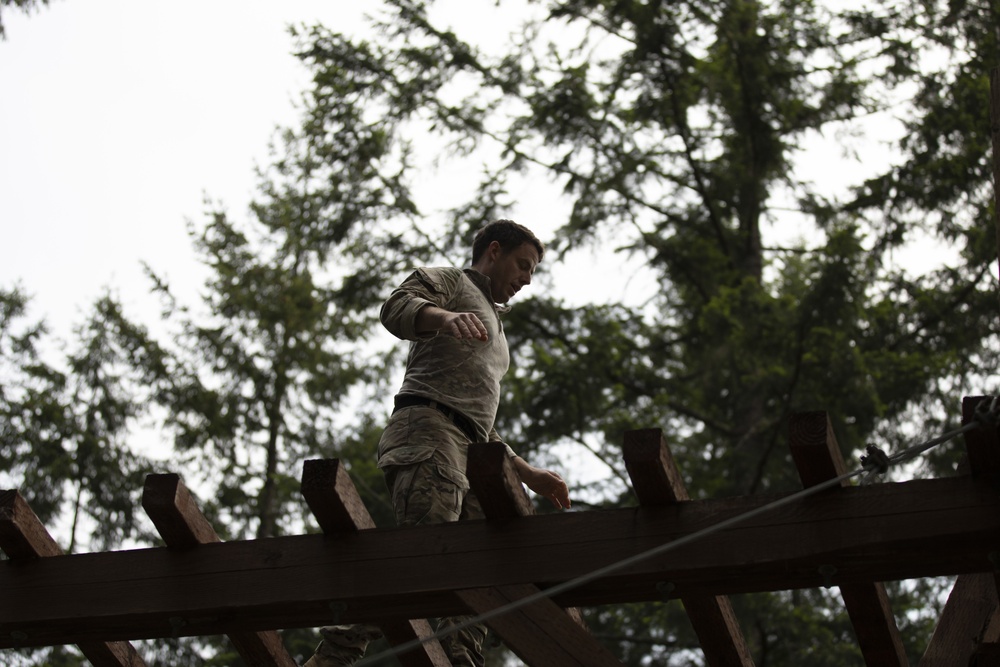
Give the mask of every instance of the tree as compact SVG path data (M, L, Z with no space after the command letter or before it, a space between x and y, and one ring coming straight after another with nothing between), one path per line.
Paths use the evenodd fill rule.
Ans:
M0 487L17 489L67 553L113 548L129 542L138 544L150 540L150 529L137 512L144 475L152 471L152 462L131 448L128 437L146 412L143 387L133 365L130 351L118 345L115 324L120 318L120 307L110 295L98 299L85 323L76 329L70 353L60 360L52 359L53 342L48 339L44 323L27 321L29 298L21 289L0 290L0 471ZM74 648L60 646L18 652L19 664L80 665L85 661ZM51 527L60 518L69 528L57 532Z
M6 39L6 34L2 19L2 12L4 7L12 6L22 11L27 14L43 5L48 5L50 0L0 0L0 39Z
M788 415L798 410L829 410L848 458L874 436L894 446L955 420L970 360L987 369L996 358L991 334L996 305L987 280L989 253L967 253L962 264L916 276L890 261L917 227L912 219L938 201L950 201L959 214L931 232L980 238L981 211L968 206L968 195L988 188L986 173L957 168L948 199L901 200L896 212L885 205L901 179L878 178L832 195L796 176L796 158L810 139L857 125L860 118L887 109L919 72L903 55L918 35L982 33L989 17L954 5L941 32L929 28L936 6L912 6L898 15L887 4L846 11L816 3L750 1L643 3L567 0L544 3L546 15L524 27L504 54L494 56L435 23L432 3L393 0L376 42L356 40L319 27L300 32L302 58L315 70L315 96L336 94L364 101L397 142L431 132L453 146L456 158L492 155L478 189L452 209L453 241L461 238L488 213L506 210L509 184L517 178L550 178L561 185L571 210L552 243L556 256L608 240L643 263L658 288L639 303L570 307L556 298L536 298L512 311L507 328L517 368L503 404L502 432L521 448L544 450L560 442L582 442L623 477L618 450L623 429L662 425L695 494L713 495L796 489L799 483L783 446ZM776 634L766 612L786 605L781 596L763 596L743 613L762 638ZM664 622L659 610L646 606L614 612L635 632ZM968 142L960 127L940 153L951 157L960 145L978 166L985 160L985 142ZM906 171L915 192L938 191L935 165ZM769 242L768 223L799 224L802 240ZM797 664L803 657L772 653L761 664ZM939 99L941 76L927 80L925 102ZM996 59L996 45L980 38L977 53ZM672 640L668 654L680 658L689 641ZM935 115L928 114L926 143L930 140ZM912 603L900 589L901 608ZM611 495L604 503L630 502ZM929 106L940 115L950 106Z

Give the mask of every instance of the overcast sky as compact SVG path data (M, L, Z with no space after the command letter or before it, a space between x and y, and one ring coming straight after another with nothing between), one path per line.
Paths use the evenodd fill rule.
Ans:
M0 223L3 227L0 282L6 288L18 281L34 298L33 317L44 317L60 333L79 320L104 287L112 286L127 302L142 301L147 287L139 265L144 260L182 286L192 269L193 253L185 221L200 221L205 196L224 202L230 211L242 215L255 188L254 164L267 164L268 148L276 127L296 124L295 102L308 83L306 71L291 54L292 42L285 27L290 23L319 21L331 26L357 23L359 3L321 1L251 2L232 0L154 2L53 0L50 6L28 16L8 8L3 15L8 39L0 43Z
M156 302L150 297L140 262L148 263L180 292L193 295L202 282L187 231L187 221L203 222L204 197L221 202L236 219L243 217L256 185L254 166L268 164L268 147L278 127L297 126L297 102L309 83L308 73L293 56L288 24L317 23L349 34L365 29L361 11L375 11L379 3L338 0L129 2L122 0L56 0L29 16L9 8L3 14L8 39L0 43L0 224L3 230L0 258L0 285L7 289L18 283L33 297L30 318L47 320L56 335L66 338L104 289L111 288L139 319L155 318ZM502 45L518 16L507 2L499 11L492 2L437 1L437 12L459 28L484 26L479 44ZM535 192L514 193L525 222L543 237L556 223L536 202L545 184L534 183ZM573 280L581 299L610 285L585 256ZM624 279L608 298L619 298L629 287ZM554 185L540 199L553 200L558 196Z
M31 319L44 318L63 339L105 288L112 288L139 319L153 319L157 310L140 267L145 261L182 293L193 294L201 283L187 230L187 221L203 222L204 196L223 203L235 219L242 219L257 184L253 166L268 164L268 147L278 127L297 126L297 100L309 84L307 72L293 56L288 24L317 23L351 34L362 29L361 11L373 11L379 3L341 0L182 0L178 1L56 0L29 16L7 7L3 15L7 38L0 47L0 286L19 284L33 297ZM517 16L506 2L498 11L490 1L438 0L439 15L462 28L484 27L477 39L502 45ZM561 290L575 289L580 301L603 292L611 300L636 291L625 274L609 274L603 259L584 256L562 271ZM842 139L830 135L826 144L810 149L798 175L825 183L856 174L858 163L838 169ZM515 217L545 236L556 218L539 203L557 199L557 184L531 183L535 191L513 193L520 206ZM884 159L885 149L872 143L857 146L867 166Z

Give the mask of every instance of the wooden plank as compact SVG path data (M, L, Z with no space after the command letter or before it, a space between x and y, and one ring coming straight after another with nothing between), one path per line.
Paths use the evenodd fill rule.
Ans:
M466 611L454 591L529 582L543 589L576 579L684 537L685 545L635 562L564 591L553 599L560 606L583 606L663 599L656 583L669 580L676 596L734 594L992 571L991 552L1000 552L1000 491L992 485L962 477L857 486L769 507L786 496L771 494L684 502L675 506L545 514L502 523L469 521L427 526L376 529L335 536L302 535L208 544L184 551L159 548L44 558L0 571L0 648L13 647L11 632L24 634L23 646L75 643L82 639L137 638L228 633L232 631L321 626L335 621L375 623L388 618L419 618L460 615ZM750 512L752 517L706 534L706 529Z
M955 583L918 667L952 667L956 665L967 665L982 640L991 638L983 636L983 631L997 624L991 623L997 612L998 599L992 573L966 574L958 578Z
M301 485L301 492L325 535L331 536L354 533L375 528L375 524L343 464L339 459L313 459L304 461ZM420 646L397 656L402 667L450 667L450 663L439 641L433 637L434 631L426 619L380 619L377 624L390 645L397 646L421 639Z
M540 637L549 637L548 641L571 641L574 645L560 648L566 655L578 651L588 651L597 657L605 654L613 660L604 664L621 665L590 633L579 609L575 607L563 609L548 600L533 606L533 613L517 610L510 614L487 623L513 651L530 665L542 665L555 664L537 660L546 652L539 653L539 647L533 644ZM476 496L488 521L501 522L534 515L534 509L503 443L499 442L472 443L469 450L467 473L472 491ZM523 584L517 591L480 589L471 592L459 591L459 598L472 604L469 609L475 613L485 613L491 601L503 604L509 593L521 598L538 594L540 589L532 584ZM562 630L567 618L576 626L576 630L569 632ZM524 627L532 624L540 624L534 628Z
M1000 259L1000 67L991 69L990 78L990 118L993 155L992 163L993 167L994 193L995 230L997 249L997 258Z
M906 667L908 662L900 633L883 584L879 582L842 585L840 590L866 664L870 667ZM804 487L814 486L843 475L847 469L838 445L827 412L801 412L791 416L789 427L790 449ZM840 488L849 487L849 481L843 480Z
M996 641L998 631L998 589L996 577L995 573L965 574L957 578L920 663L920 667L942 667L955 664L970 664L978 644L984 641ZM968 458L968 472L972 477L995 482L1000 463L1000 441L995 428L988 424L983 424L983 428L971 430L964 434ZM978 406L993 399L988 396L962 397L962 424L967 424L976 420L975 410Z
M1000 484L1000 439L996 426L988 423L983 423L980 428L967 431L964 435L970 470L973 478L984 479L995 484ZM967 396L962 399L962 425L976 421L975 410L981 404L988 406L994 397L988 396Z
M198 507L194 498L177 474L147 474L143 491L142 506L169 548L176 549L190 549L203 544L218 543L220 539L211 524ZM257 632L235 631L228 635L232 644L239 654L248 664L263 667L296 667L296 663L284 646L279 633L271 630Z
M0 494L0 547L15 566L40 558L62 556L62 550L17 490L2 490ZM79 642L77 646L94 667L143 667L145 663L136 650L129 642L119 641L112 642L88 640ZM20 644L20 635L11 634L11 639L15 645Z
M991 643L981 645L975 650L967 663L969 667L1000 667L1000 643Z
M690 500L688 492L665 439L660 429L627 430L624 438L623 451L624 461L640 504L647 507L668 506ZM680 597L704 653L706 662L711 667L752 667L754 663L728 596L688 596Z
M467 473L472 491L479 501L485 515L491 522L501 522L534 514L534 508L507 454L506 447L500 442L472 443L469 449Z
M434 630L426 619L403 619L399 620L380 621L379 626L388 642L393 646L401 646L417 640L421 642L419 646L396 656L396 660L404 667L451 667L451 663L438 639L433 637Z
M348 533L375 528L375 524L340 459L314 459L304 461L301 485L301 492L324 533L330 535L347 532Z
M969 430L964 434L969 472L974 479L985 480L1000 487L1000 433L995 422L977 416L977 407L984 410L992 405L996 397L988 396L971 396L962 398L962 421L963 425L976 421L980 421L980 428ZM997 567L994 570L996 588L1000 593L1000 554L994 554L993 559Z
M660 429L652 429L627 430L624 437L623 458L634 490L641 505L650 507L671 505L690 499L681 475Z
M534 667L620 667L621 663L609 650L596 641L589 631L582 627L552 600L544 597L489 619L487 623L504 641L507 646L527 665ZM474 614L486 614L536 594L539 588L529 584L510 586L488 587L458 591L457 596Z

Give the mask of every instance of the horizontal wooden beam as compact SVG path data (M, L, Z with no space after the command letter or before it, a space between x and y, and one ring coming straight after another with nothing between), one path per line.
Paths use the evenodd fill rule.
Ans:
M10 559L9 563L14 566L37 559L62 555L63 551L17 490L0 491L0 547ZM132 644L124 641L108 642L99 639L79 642L78 648L94 667L144 667L145 663ZM14 631L9 638L15 646L19 645L20 636Z
M662 582L671 582L674 595L718 595L992 571L991 552L1000 552L1000 491L987 483L965 477L846 488L789 502L707 535L710 526L760 509L784 496L768 495L682 502L673 506L546 514L500 524L484 521L367 530L343 535L306 535L210 544L182 552L161 548L63 556L0 565L0 646L36 646L93 640L215 634L261 629L320 626L334 621L376 623L382 618L420 618L458 615L466 611L454 592L459 590L530 583L543 588L572 580L695 533L701 538L569 589L553 599L562 607L662 599Z

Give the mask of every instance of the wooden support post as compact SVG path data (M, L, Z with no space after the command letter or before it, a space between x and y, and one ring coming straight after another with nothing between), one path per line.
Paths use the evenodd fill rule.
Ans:
M527 665L534 667L621 667L621 662L572 617L548 598L542 598L490 619L486 622ZM459 590L456 595L476 614L485 614L538 593L539 587L529 584Z
M211 524L199 509L195 500L177 474L147 474L143 492L142 506L169 548L176 549L190 549L198 545L219 542L220 539ZM257 632L235 632L227 635L240 656L249 664L264 667L296 667L296 663L285 648L278 631L261 631Z
M690 499L682 478L660 429L627 430L624 437L623 456L635 493L643 507L661 507L675 505ZM684 595L681 600L701 645L707 664L711 667L735 666L752 667L753 661L728 596L700 596Z
M25 562L37 558L51 557L62 555L62 550L48 532L28 504L16 490L2 490L0 494L0 547L12 562ZM124 641L109 642L94 641L78 643L78 647L94 667L144 667L145 663L131 643Z
M968 458L969 469L973 478L986 480L992 484L1000 486L1000 437L996 426L984 421L979 428L967 431L964 436ZM962 424L966 425L977 420L976 413L977 407L988 408L994 397L990 396L967 396L962 399Z
M1000 610L998 606L998 582L996 574L997 560L994 557L993 572L962 574L957 579L918 667L941 667L970 664L978 645L983 642L995 642L1000 640ZM981 428L968 431L965 435L969 472L974 479L984 479L996 485L1000 471L1000 440L996 428L984 422ZM975 420L977 407L993 399L988 396L962 397L962 424L968 424Z
M990 88L991 92L990 103L990 122L992 142L993 158L994 200L995 222L997 249L997 257L1000 261L1000 67L991 70L990 77Z
M545 597L486 622L527 665L546 666L571 665L620 666L620 662L590 634L578 609L572 607L563 609ZM470 484L489 522L502 522L531 515L535 512L502 442L473 443L470 447L467 468ZM475 614L481 614L540 592L536 585L522 585L463 590L456 594ZM573 660L580 655L587 656L585 660Z
M965 574L958 577L954 585L918 667L952 667L956 665L967 665L981 641L998 641L997 612L998 598L991 573Z
M973 479L987 480L992 485L1000 487L1000 433L996 424L981 415L977 415L977 410L986 412L991 406L996 397L990 396L969 396L962 399L962 424L966 425L974 421L979 421L980 427L966 432L965 439L969 470ZM1000 598L1000 552L991 554L995 588Z
M871 667L906 667L908 663L900 634L884 586L880 581L869 584L841 585L840 590L867 665ZM846 472L846 467L826 412L806 412L793 415L790 421L789 434L791 452L804 487L808 488L839 477ZM846 480L841 483L841 487L849 485Z
M339 459L315 459L305 461L303 467L301 492L325 535L351 533L375 528L375 524L343 465ZM426 619L406 619L380 622L379 627L390 644L396 646L421 639L419 646L396 657L404 667L450 667L450 663L439 641L432 637L433 629Z

